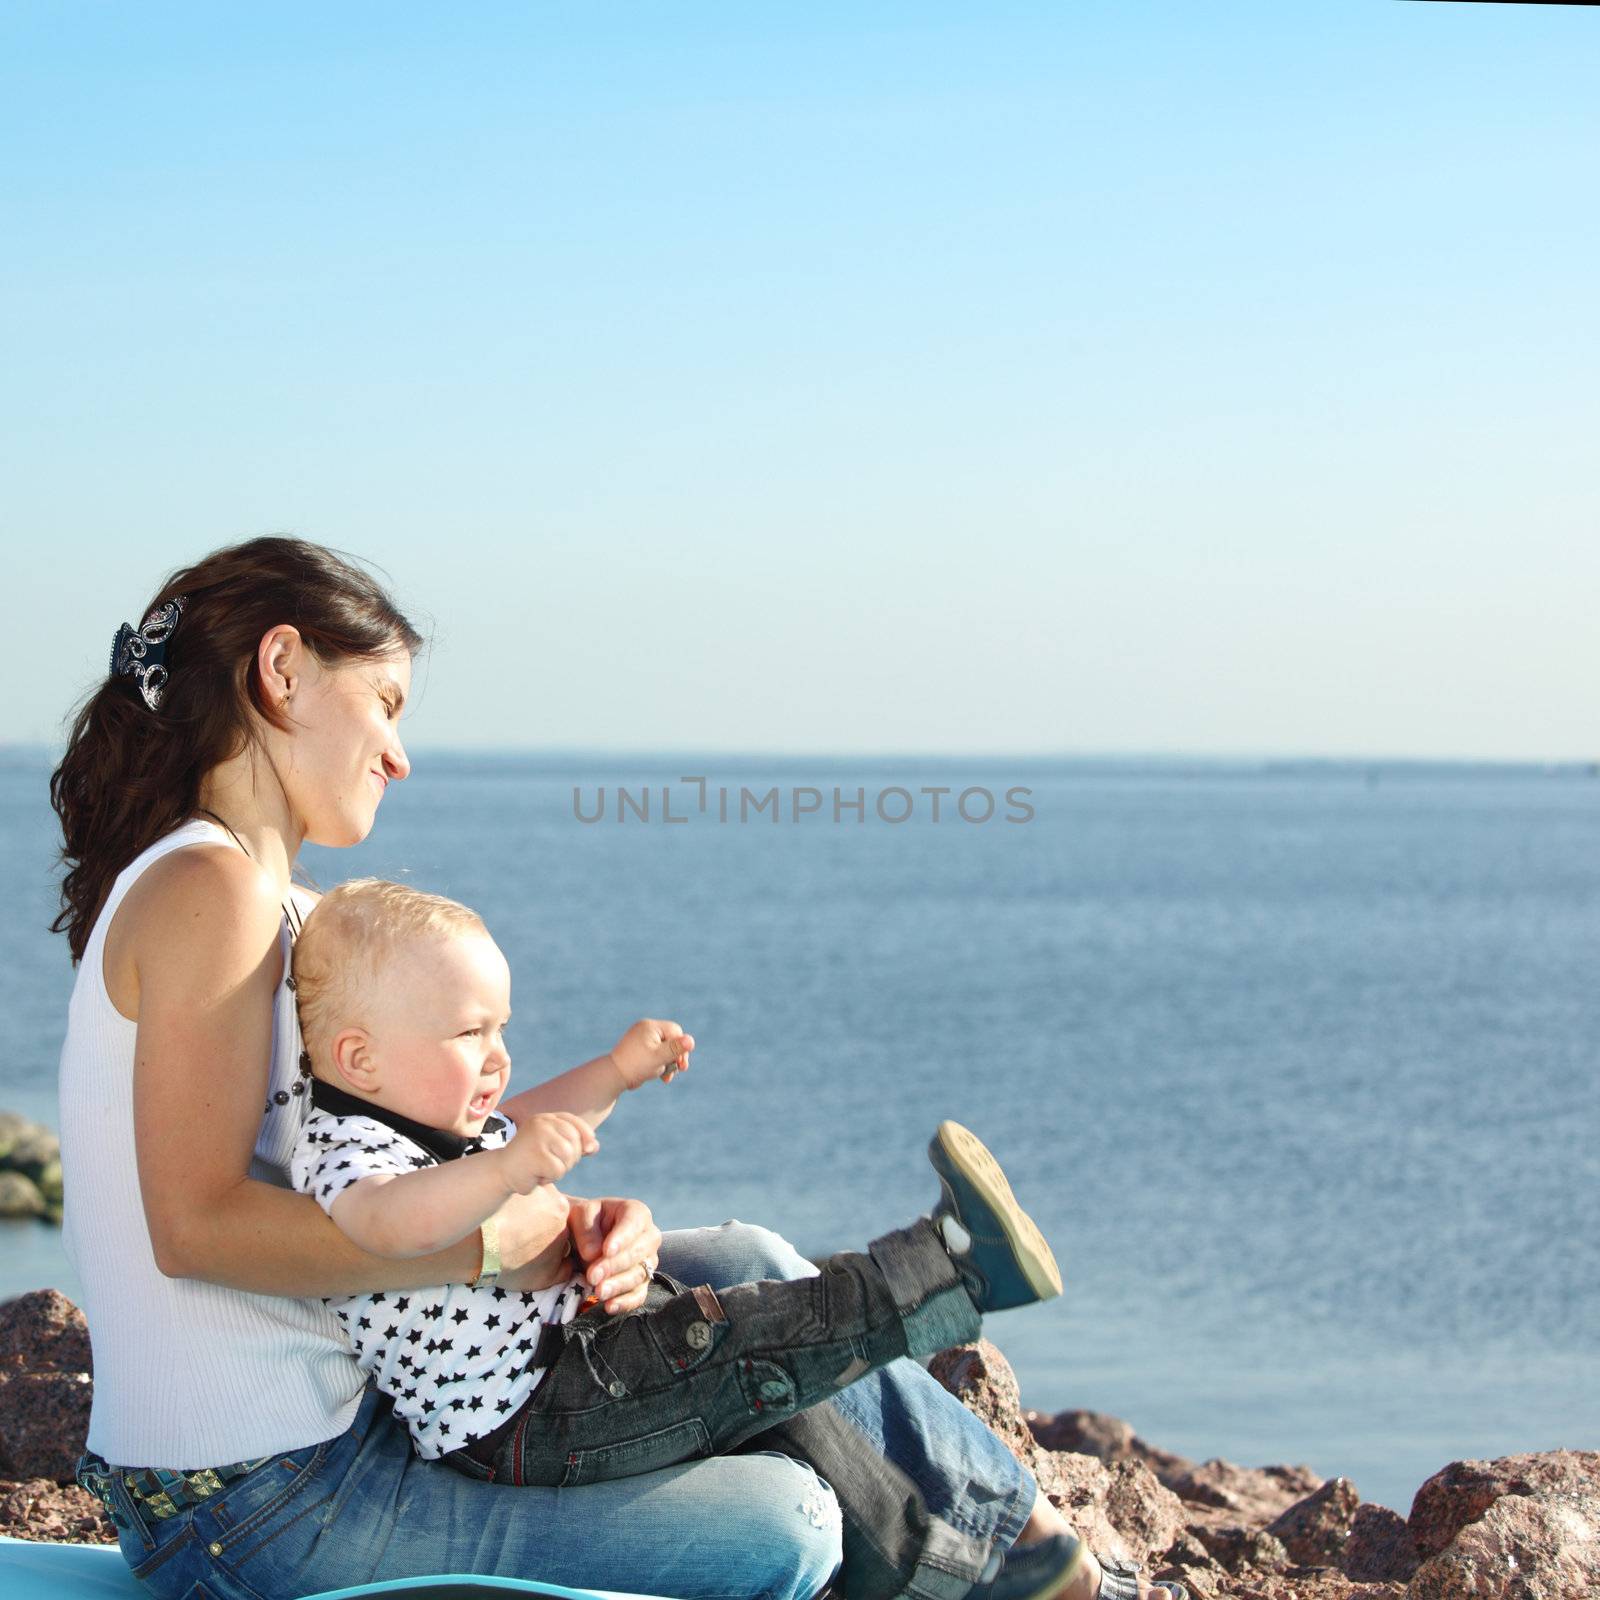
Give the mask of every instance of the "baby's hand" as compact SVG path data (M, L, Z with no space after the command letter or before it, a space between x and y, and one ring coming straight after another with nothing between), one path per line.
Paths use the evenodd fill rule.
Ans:
M687 1070L695 1041L676 1022L652 1019L642 1019L631 1026L613 1048L610 1056L630 1089L635 1089L657 1077L668 1083L679 1071Z
M515 1138L495 1152L500 1162L502 1178L512 1193L528 1193L541 1185L558 1181L584 1156L598 1151L599 1143L589 1125L576 1115L565 1112L536 1113L520 1123Z

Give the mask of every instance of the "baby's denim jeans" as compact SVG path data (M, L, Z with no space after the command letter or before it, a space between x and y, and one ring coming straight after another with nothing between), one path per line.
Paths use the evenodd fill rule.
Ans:
M658 1273L645 1308L630 1317L590 1312L545 1335L562 1348L523 1409L478 1447L445 1458L466 1474L505 1483L567 1487L624 1477L730 1452L774 1424L834 1397L846 1386L899 1358L928 1355L977 1337L981 1321L932 1223L922 1220L873 1242L866 1254L842 1253L825 1261L816 1275L739 1284L716 1293L708 1285L691 1289Z

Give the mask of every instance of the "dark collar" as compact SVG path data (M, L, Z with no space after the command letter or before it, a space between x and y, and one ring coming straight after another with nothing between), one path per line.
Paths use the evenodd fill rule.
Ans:
M373 1102L362 1099L314 1077L311 1081L311 1097L313 1108L338 1116L364 1116L382 1123L410 1140L441 1161L451 1160L483 1149L481 1135L470 1138L422 1124ZM497 1114L491 1113L485 1124L485 1132L503 1121Z

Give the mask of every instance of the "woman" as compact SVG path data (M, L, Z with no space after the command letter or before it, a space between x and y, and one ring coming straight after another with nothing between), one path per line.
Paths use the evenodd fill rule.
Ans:
M1105 1579L1008 1452L920 1369L903 1361L756 1441L750 1452L609 1484L514 1494L417 1459L377 1390L366 1390L322 1296L473 1280L486 1266L487 1244L474 1237L436 1255L400 1263L363 1254L286 1182L289 1152L305 1106L287 951L313 895L289 881L301 843L353 846L369 833L386 787L410 771L397 726L420 637L369 575L316 545L270 537L218 551L165 583L139 629L119 629L108 678L81 708L51 786L68 864L59 919L78 967L60 1073L66 1244L83 1284L97 1376L83 1480L106 1501L132 1569L158 1597L261 1600L425 1573L472 1572L676 1596L813 1596L836 1574L851 1597L1071 1596L1148 1592ZM735 1224L662 1237L638 1200L565 1198L548 1190L512 1200L496 1218L504 1287L532 1289L553 1280L574 1251L612 1313L637 1308L656 1262L681 1279L715 1285L813 1270L775 1235Z

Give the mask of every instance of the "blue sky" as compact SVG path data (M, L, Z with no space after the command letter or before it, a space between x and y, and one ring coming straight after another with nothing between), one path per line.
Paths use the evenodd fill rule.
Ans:
M0 740L48 740L163 572L222 542L287 529L373 558L434 631L410 731L416 745L816 751L1304 753L1591 758L1600 746L1596 428L1600 13L1582 7L1362 3L786 4L187 6L11 3L0 14L1 531L16 642Z

